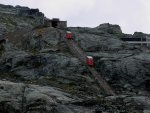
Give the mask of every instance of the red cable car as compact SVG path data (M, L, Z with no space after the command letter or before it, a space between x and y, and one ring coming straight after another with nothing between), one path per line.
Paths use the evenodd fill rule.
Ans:
M73 37L72 33L69 31L67 31L66 36L67 39L72 39Z
M93 67L94 65L93 57L89 56L87 56L86 61L87 65Z

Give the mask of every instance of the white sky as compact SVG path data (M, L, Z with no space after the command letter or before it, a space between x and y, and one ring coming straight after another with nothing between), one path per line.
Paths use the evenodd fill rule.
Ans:
M136 31L142 31L140 32L150 33L150 0L0 0L0 4L18 5L27 6L31 8L37 8L41 9L39 10L44 13L46 17L51 18L59 18L62 20L67 20L68 22L68 26L76 26L91 27L95 27L99 25L99 24L106 23L116 24L120 25L123 31L123 32L132 34Z

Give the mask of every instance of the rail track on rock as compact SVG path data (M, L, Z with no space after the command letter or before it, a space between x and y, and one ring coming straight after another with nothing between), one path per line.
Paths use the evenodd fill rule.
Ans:
M86 59L87 55L86 54L79 46L75 41L71 39L72 40L65 39L65 41L67 45L71 52L72 53L84 64L86 65L91 74L94 79L98 84L101 89L103 90L106 95L110 95L114 96L116 95L112 88L110 86L104 78L98 73L94 67L91 67L86 64Z

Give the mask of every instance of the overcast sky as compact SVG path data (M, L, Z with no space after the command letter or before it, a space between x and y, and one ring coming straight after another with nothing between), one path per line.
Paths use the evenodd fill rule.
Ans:
M91 27L95 27L102 23L104 23L119 24L121 27L123 32L125 33L129 33L133 34L136 31L141 31L150 34L150 0L0 0L1 5L2 4L17 5L27 6L31 8L39 8L41 12L43 12L47 18L59 18L62 20L67 20L68 22L68 26L76 26Z

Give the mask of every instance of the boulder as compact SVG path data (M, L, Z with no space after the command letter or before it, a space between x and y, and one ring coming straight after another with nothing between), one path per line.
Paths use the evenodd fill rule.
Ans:
M114 25L107 23L103 23L105 24L100 24L100 25L96 27L96 29L101 30L102 30L107 33L112 34L122 34L122 31L119 25Z
M3 113L18 113L22 112L35 113L45 113L49 112L53 113L54 109L58 109L59 108L66 113L72 113L68 111L73 111L65 105L67 103L71 103L78 100L82 100L81 99L74 97L69 94L63 92L59 89L52 87L43 86L43 87L36 85L28 85L21 83L15 83L7 81L0 81L0 112ZM60 111L58 111L54 113L63 113ZM65 106L58 104L60 103L65 104L63 105Z
M132 37L133 38L146 38L146 35L148 35L141 32L135 32Z

